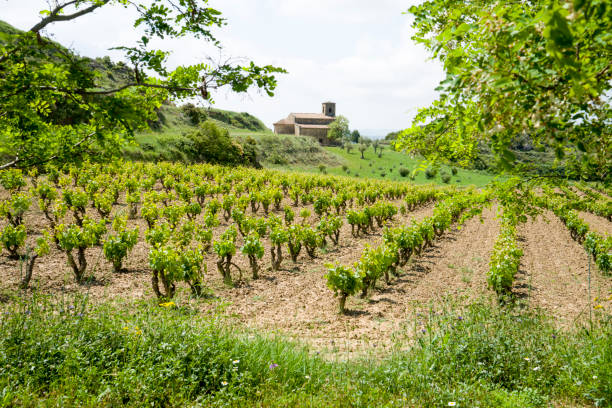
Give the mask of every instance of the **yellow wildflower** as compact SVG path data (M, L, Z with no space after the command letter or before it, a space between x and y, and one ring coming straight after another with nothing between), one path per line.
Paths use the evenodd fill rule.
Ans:
M594 306L594 309L603 309L603 306L601 304L597 304L599 305Z
M166 308L171 307L172 307L176 306L174 302L170 301L168 302L161 303L158 305Z

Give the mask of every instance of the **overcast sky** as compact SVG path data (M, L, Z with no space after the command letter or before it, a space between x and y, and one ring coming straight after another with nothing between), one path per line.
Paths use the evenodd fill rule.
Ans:
M337 103L337 113L347 116L352 128L373 135L408 127L417 109L428 105L437 97L434 89L442 78L440 63L431 60L423 47L411 42L410 16L403 14L415 1L403 0L211 0L209 5L220 10L228 21L228 25L214 32L224 46L223 54L251 59L260 64L273 64L284 68L290 73L280 76L274 98L253 91L247 96L221 92L215 95L216 108L250 112L263 120L268 127L291 112L319 112L323 101L330 100ZM140 33L132 27L134 15L122 6L107 7L71 22L54 23L46 34L83 55L94 57L108 55L119 61L121 55L108 49L120 45L134 45ZM39 20L38 11L47 8L45 0L0 0L0 18L21 29L28 29ZM200 39L168 40L155 45L171 52L170 65L197 63L211 51Z

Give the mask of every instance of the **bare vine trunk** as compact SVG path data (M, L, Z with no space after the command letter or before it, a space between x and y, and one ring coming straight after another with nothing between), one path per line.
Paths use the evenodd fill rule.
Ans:
M21 289L26 289L29 285L33 272L33 270L37 257L38 259L38 254L35 254L30 257L26 255L25 259L26 269L25 274L19 285Z

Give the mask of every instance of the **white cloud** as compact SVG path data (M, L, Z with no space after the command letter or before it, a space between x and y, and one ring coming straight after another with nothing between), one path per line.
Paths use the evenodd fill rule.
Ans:
M272 3L279 10L281 15L290 17L301 18L306 18L339 22L346 22L356 24L371 24L389 17L389 11L399 13L406 10L410 4L403 0L379 0L375 1L367 0L336 0L332 1L326 0L269 0L268 3Z

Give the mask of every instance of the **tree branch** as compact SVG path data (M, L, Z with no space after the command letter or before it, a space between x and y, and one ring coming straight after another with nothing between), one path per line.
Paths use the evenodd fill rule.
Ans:
M59 14L64 7L77 3L77 0L73 0L58 6L52 11L51 11L50 15L43 19L29 30L34 33L38 33L48 25L55 22L62 21L69 21L79 17L86 14L90 13L108 3L111 0L104 0L98 4L94 4L89 7L71 14L67 15L61 15Z
M14 160L3 165L0 165L0 170L4 170L12 167L16 165L20 160L18 156L16 156Z
M97 134L103 127L87 135L78 142L74 144L71 148L73 149L77 148ZM10 162L0 165L0 170L8 169L13 167L17 167L16 165L24 160L18 157L20 156L16 156L15 159ZM58 158L58 154L49 157L48 158L31 163L24 167L29 167L42 164L49 162Z
M612 66L612 62L609 62L608 65L599 72L596 74L596 78L598 79L606 73L608 69Z

